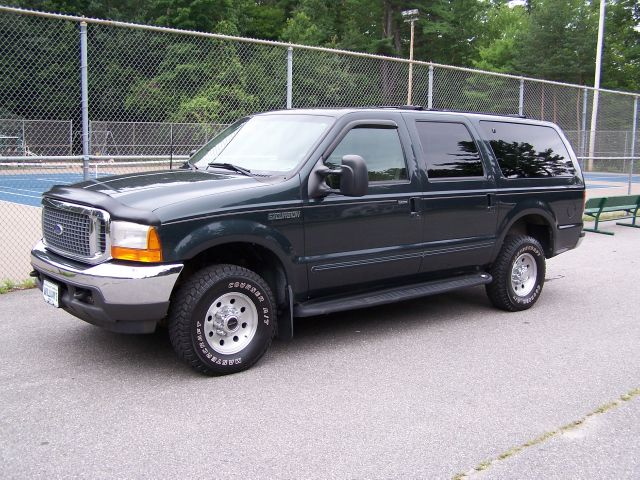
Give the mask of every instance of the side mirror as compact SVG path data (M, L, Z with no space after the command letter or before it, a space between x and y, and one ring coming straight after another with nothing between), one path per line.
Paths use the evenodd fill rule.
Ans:
M368 172L366 164L363 158L357 155L345 155L342 159L342 165L332 168L325 165L322 158L318 161L309 178L308 187L309 198L315 198L324 197L332 193L339 193L346 196L364 196L368 191ZM333 189L328 185L326 180L329 175L335 175L340 177L340 190Z
M352 196L356 197L366 195L368 191L368 172L366 164L363 158L358 155L345 155L342 159L340 178L340 193L346 196Z

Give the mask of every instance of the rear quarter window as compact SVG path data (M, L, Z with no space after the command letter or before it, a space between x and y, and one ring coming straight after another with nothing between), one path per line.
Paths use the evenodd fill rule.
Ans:
M480 124L485 136L489 141L504 177L511 179L522 178L570 177L575 175L576 171L568 151L557 131L550 127L518 123L487 121L481 121Z

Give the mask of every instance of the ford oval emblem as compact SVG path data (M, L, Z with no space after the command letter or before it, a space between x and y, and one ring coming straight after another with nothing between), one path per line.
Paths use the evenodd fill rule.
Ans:
M63 234L64 230L63 226L60 224L56 224L53 230L55 234L59 236Z

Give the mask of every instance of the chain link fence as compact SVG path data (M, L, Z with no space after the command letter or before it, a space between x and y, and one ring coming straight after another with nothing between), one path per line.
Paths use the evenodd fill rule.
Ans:
M29 273L29 248L41 235L39 207L42 192L55 184L72 183L86 178L179 166L189 153L209 140L226 125L244 115L273 109L317 107L349 107L406 104L409 80L413 91L410 102L427 108L515 114L555 122L564 129L586 170L630 174L638 149L637 95L601 90L593 142L590 135L593 89L577 86L415 61L411 80L408 60L312 47L29 11L0 6L0 217L0 279L24 279ZM82 71L86 72L87 83L82 85Z

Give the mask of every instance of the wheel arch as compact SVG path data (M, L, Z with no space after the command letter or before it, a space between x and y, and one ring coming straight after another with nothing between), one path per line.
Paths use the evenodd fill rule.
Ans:
M555 234L554 226L556 223L555 219L551 213L542 209L527 209L519 212L506 221L504 226L501 230L501 235L493 253L493 258L496 258L505 239L508 235L520 234L528 235L536 239L540 243L543 248L546 258L550 258L554 256Z
M289 283L290 276L281 257L271 248L259 243L240 240L225 239L225 241L205 248L185 261L185 266L178 281L178 285L195 272L206 266L214 264L229 264L241 266L253 271L262 277L269 285L279 306L286 302L286 288Z

